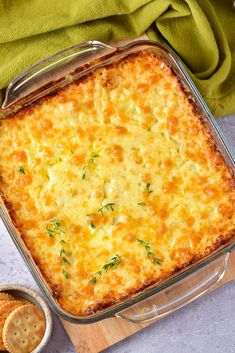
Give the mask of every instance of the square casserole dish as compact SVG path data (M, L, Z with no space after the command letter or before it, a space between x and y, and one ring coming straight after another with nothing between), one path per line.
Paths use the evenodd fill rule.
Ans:
M215 120L176 54L166 47L156 42L147 40L134 41L122 47L115 47L95 41L80 44L65 50L35 65L12 81L6 89L5 97L0 114L1 119L9 118L24 107L29 107L38 100L66 86L70 83L82 79L99 68L119 62L125 58L139 53L150 52L159 56L175 74L189 100L213 137L217 147L234 177L235 165L233 154L226 142ZM86 315L75 315L63 309L41 272L14 225L12 220L3 202L1 200L0 215L14 242L39 286L45 295L52 309L63 319L80 324L92 323L115 315L136 323L149 321L163 317L192 301L204 293L221 279L225 273L229 255L235 249L235 240L234 236L204 257L189 263L165 278L113 304ZM141 243L148 250L148 243ZM48 227L49 232L56 229ZM154 257L150 249L150 257ZM24 170L19 171L24 174Z

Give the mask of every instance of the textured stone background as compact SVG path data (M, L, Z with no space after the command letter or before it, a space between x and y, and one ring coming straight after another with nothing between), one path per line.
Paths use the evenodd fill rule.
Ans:
M233 282L223 286L214 292L180 310L174 314L147 328L141 332L123 341L106 351L108 353L207 353L235 353L235 280ZM25 284L35 289L38 289L36 284L18 252L15 247L2 223L0 221L0 284L13 283ZM58 319L54 315L54 326L52 339L43 353L76 353L67 335ZM228 141L235 151L235 115L219 119L219 123Z

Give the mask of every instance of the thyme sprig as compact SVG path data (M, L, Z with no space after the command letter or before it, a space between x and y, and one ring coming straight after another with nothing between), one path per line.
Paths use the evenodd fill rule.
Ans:
M94 229L96 228L95 224L91 221L90 220L90 225L91 229L95 230Z
M146 250L147 256L152 262L154 264L161 265L162 261L163 260L159 260L161 259L155 257L154 254L151 249L150 243L143 241L145 240L139 239L137 237L137 241L143 246L144 246L145 250Z
M64 247L65 242L66 243L62 238L59 242L60 248L60 256L62 264L62 271L65 278L68 279L69 277L66 267L68 266L66 265L70 265L70 263L67 258L66 255L67 257L67 252Z
M93 222L92 218L91 217L89 222L89 223L92 230L94 230L96 227L94 223ZM95 214L93 213L89 214L87 214L87 217L90 217L95 216Z
M64 271L62 271L65 278L68 279L69 277L68 273L65 269L64 267L63 270Z
M93 231L96 227L96 226L93 221L92 218L92 216L96 216L98 212L99 213L102 215L104 214L104 211L105 209L110 211L114 211L114 207L115 203L111 203L113 202L109 203L108 203L103 206L97 210L97 213L95 213L87 214L87 217L91 217L89 221L90 226Z
M56 236L56 235L60 235L64 232L61 227L62 221L57 219L54 217L53 216L50 220L50 223L46 226L47 234L52 238Z
M111 268L115 268L120 264L121 260L121 256L117 254L113 256L107 263L102 266L102 269L96 272L94 277L89 281L90 283L95 284L100 277L102 276L104 271L106 272Z
M103 206L102 207L98 209L98 213L99 211L103 216L104 210L105 209L109 210L114 211L113 205L114 207L115 203L110 202L112 203L108 203Z
M25 171L24 167L22 165L19 169L19 172L22 174L26 174Z
M60 239L60 238L64 232L65 233L62 229L62 225L63 221L56 219L58 218L52 217L51 219L50 217L50 222L46 227L47 233L51 238L59 237L59 239L57 238L57 241L59 245L59 253L62 265L62 271L65 278L68 279L69 277L67 270L67 265L70 265L70 263L67 258L67 252L64 245L66 244L66 241L64 239Z
M84 180L86 177L86 175L88 171L92 164L94 164L95 160L95 159L99 157L99 155L100 154L96 153L93 152L88 160L87 164L84 166L83 170L82 179Z
M150 189L151 187L151 183L147 183L145 189L149 194L153 192L154 191Z

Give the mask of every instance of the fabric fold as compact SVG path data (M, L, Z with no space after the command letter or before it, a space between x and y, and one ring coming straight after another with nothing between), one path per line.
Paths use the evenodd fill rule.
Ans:
M20 0L0 1L0 89L4 88L16 76L38 61L63 49L84 41L95 39L106 42L128 38L135 38L146 31L150 39L157 40L171 47L181 58L193 80L201 92L212 111L217 116L235 113L235 15L230 0L131 0L127 1L123 0L89 0L71 1L61 0L42 1L32 0L26 1Z

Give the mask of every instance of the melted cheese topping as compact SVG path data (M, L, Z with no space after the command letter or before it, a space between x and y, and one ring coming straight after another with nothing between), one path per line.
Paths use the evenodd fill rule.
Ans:
M1 175L0 190L13 220L28 248L62 307L73 314L86 315L123 299L151 284L162 279L196 259L206 255L234 234L234 185L231 173L218 152L211 137L184 93L176 77L163 61L148 51L127 57L120 62L97 70L82 80L71 84L53 96L48 96L33 106L2 122L0 129L0 171ZM117 255L121 258L115 266L110 265L110 259Z

